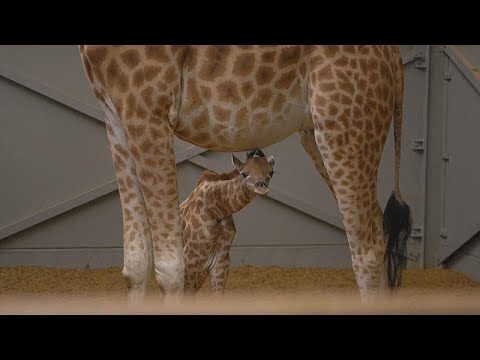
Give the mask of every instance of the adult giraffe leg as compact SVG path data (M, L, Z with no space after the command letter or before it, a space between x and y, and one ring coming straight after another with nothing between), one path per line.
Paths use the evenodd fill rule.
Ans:
M310 77L310 107L315 129L315 139L333 188L345 227L352 258L352 264L362 300L365 301L378 294L379 282L384 260L386 260L389 288L395 288L400 284L401 274L406 264L406 245L410 232L410 209L401 197L399 187L401 113L403 97L403 75L400 55L395 53L395 64L381 66L382 73L377 72L379 67L373 67L365 73L358 72L350 77L330 63L322 63L312 64L312 73ZM379 164L392 118L394 118L395 142L395 187L387 205L382 219L377 197L377 177ZM380 231L381 220L387 239L386 243Z
M325 167L323 159L318 147L315 139L314 130L302 130L299 132L302 146L313 161L317 170L323 178L334 195L335 193L332 183ZM372 236L375 243L384 241L383 224L382 226L383 216L383 212L377 200L375 200L372 206ZM380 270L380 281L379 288L382 289L386 287L386 269L383 265Z
M381 208L379 203L375 200L373 204L372 215L372 235L375 240L375 242L386 241L386 239L383 227L383 221L384 213ZM385 295L389 294L388 290L387 269L387 263L384 261L380 269L379 288L379 294Z
M134 237L144 237L143 241L136 241L145 247L141 250L153 253L153 260L156 278L165 295L177 295L183 292L184 261L182 251L182 230L180 222L174 149L173 143L174 139L175 106L174 102L175 90L181 84L171 84L161 91L154 92L152 85L140 93L131 92L127 95L130 71L124 73L119 65L121 56L112 47L96 46L80 46L80 50L87 75L99 100L111 124L122 130L122 151L126 152L134 191L122 200L123 216L131 226ZM129 286L139 290L134 293L144 293L145 285L144 277L132 275L137 272L143 274L150 264L148 260L142 263L138 261L126 264L123 272ZM137 79L153 82L152 76L145 75L143 70L136 73L142 75ZM129 200L137 202L137 207L127 213ZM160 48L152 48L148 50L150 56ZM129 254L132 249L127 247L126 260L131 258ZM152 98L153 92L157 97L154 102Z
M335 194L332 184L324 164L323 159L317 145L315 140L314 129L303 130L302 128L299 132L301 144L306 152L310 157L314 163L317 170L322 177L325 181L332 193Z
M134 163L128 148L124 130L120 124L119 119L112 116L106 116L106 123L107 132L115 169L121 203L123 224L123 232L124 266L122 272L128 288L128 303L135 304L142 302L145 296L152 262L152 249L149 225L140 185L137 179ZM111 111L106 113L112 115Z
M176 167L174 151L174 132L172 126L168 120L167 110L164 116L152 116L146 121L133 118L125 119L127 140L135 165L136 173L143 196L149 225L153 250L153 260L156 279L166 298L183 294L184 282L184 263L182 239L182 232L177 187Z
M376 192L376 170L369 166L364 166L363 170L358 168L358 164L365 164L364 156L338 152L340 149L324 144L324 133L317 130L316 136L322 156L326 159L325 166L329 175L345 228L351 254L353 268L362 301L366 301L377 294L385 250L385 243L383 237L375 230L379 220L378 213L374 209L377 203Z

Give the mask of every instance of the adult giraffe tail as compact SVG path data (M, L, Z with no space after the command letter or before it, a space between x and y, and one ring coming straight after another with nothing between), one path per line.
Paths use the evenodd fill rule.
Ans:
M411 234L411 211L409 206L403 200L400 193L399 185L401 150L401 133L403 110L404 76L402 59L398 48L394 48L393 53L394 57L393 61L394 79L394 133L395 155L395 178L394 189L388 201L384 212L383 223L383 228L386 241L386 249L385 258L387 270L388 287L393 290L401 285L402 274L407 265L407 242Z

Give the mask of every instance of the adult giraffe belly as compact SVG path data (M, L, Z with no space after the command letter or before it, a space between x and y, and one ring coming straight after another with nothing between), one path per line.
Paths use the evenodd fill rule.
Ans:
M277 112L270 110L252 109L248 106L230 110L221 110L214 105L208 106L203 106L189 116L185 116L178 119L175 133L181 139L203 148L218 151L245 151L257 148L265 148L286 138L307 124L311 123L311 117L305 106L286 104L285 111Z
M311 124L311 116L308 107L306 81L298 76L298 71L294 68L289 71L292 75L283 80L281 73L275 76L272 81L260 87L253 86L253 81L244 80L238 84L230 80L225 80L218 85L209 87L198 85L194 75L186 76L181 97L175 132L178 137L197 146L216 151L230 151L235 152L267 147L284 139L306 124Z
M302 55L302 46L267 46L202 46L190 47L184 65L181 78L181 89L173 104L179 107L175 131L179 138L204 148L219 151L241 151L265 147L280 141L299 129L304 123L310 121L307 104L308 95L306 76L306 65Z

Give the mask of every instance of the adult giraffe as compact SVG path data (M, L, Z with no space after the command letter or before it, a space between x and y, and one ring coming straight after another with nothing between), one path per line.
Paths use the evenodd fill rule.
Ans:
M184 265L174 149L174 136L206 149L236 152L266 147L280 141L295 132L299 132L301 143L335 196L343 219L351 253L353 267L362 301L378 293L381 274L385 268L390 288L398 287L406 261L406 243L410 234L410 209L402 199L399 188L400 151L403 98L403 67L399 50L396 46L350 45L236 46L158 45L134 46L81 45L80 50L85 70L94 92L106 114L106 125L115 167L123 213L124 241L124 273L131 301L140 301L144 298L150 266L154 265L156 279L167 296L183 292ZM392 117L394 121L395 149L395 180L394 189L383 215L377 199L377 172Z

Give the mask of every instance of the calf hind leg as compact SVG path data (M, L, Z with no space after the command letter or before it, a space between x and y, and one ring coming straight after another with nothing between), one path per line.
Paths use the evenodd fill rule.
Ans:
M212 264L210 268L210 287L212 295L216 296L224 294L224 292L230 268L230 250L235 236L236 230L233 218L231 216L222 220L220 224L216 246L216 250Z

